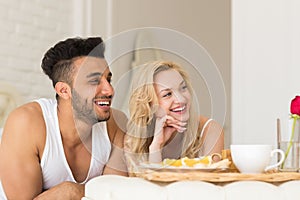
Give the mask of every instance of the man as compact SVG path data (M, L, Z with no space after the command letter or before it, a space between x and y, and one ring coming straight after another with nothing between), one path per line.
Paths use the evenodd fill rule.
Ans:
M110 107L114 91L110 83L112 74L104 58L104 47L102 39L98 37L85 39L71 38L58 43L47 51L42 61L42 69L52 81L56 94L56 100L42 99L31 102L19 107L10 114L4 127L0 152L0 174L2 185L8 199L80 199L84 194L84 184L93 177L103 174L110 174L127 175L122 149L124 132L118 125L127 123L123 113L113 111Z

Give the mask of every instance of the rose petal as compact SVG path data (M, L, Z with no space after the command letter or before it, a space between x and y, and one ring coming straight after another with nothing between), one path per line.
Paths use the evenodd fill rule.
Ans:
M293 114L300 115L300 96L296 96L291 102L290 110L291 114Z

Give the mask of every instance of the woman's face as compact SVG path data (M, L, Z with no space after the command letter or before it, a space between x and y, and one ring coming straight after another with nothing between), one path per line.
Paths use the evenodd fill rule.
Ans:
M173 69L168 69L170 70L165 70L160 72L154 76L154 86L159 103L160 108L166 113L163 113L169 115L178 120L182 121L186 121L189 119L189 115L190 101L191 96L186 84L185 80L183 78L180 73Z

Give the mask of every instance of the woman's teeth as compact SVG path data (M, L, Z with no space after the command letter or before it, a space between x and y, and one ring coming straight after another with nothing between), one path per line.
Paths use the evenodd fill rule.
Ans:
M185 106L182 107L173 109L170 111L176 112L180 112L184 110L185 108Z

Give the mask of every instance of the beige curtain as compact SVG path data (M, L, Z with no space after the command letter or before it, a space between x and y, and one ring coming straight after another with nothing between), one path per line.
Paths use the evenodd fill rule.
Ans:
M137 35L135 41L134 47L133 58L131 62L131 69L127 77L128 79L128 88L132 89L132 84L131 82L132 78L132 74L135 67L139 66L152 61L161 60L163 59L163 57L160 50L156 48L152 48L154 47L158 47L160 45L158 45L154 35L150 32L148 30L144 30L142 29ZM127 93L124 98L124 103L122 107L122 110L126 112L128 109L128 105L130 93Z
M9 113L15 108L21 104L22 100L21 96L15 87L5 82L0 82L0 128L2 128L4 124Z

